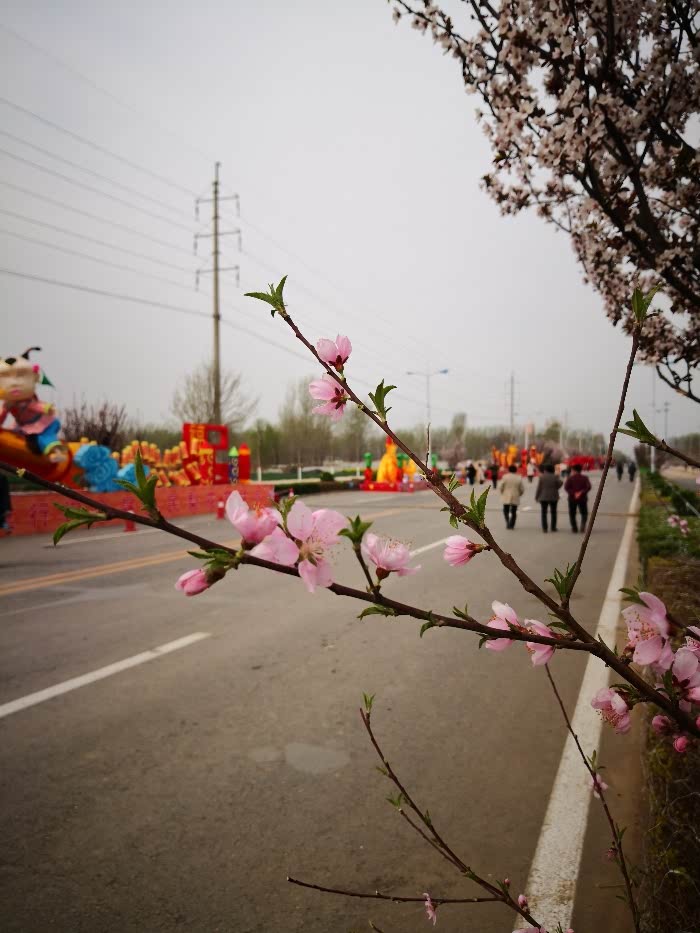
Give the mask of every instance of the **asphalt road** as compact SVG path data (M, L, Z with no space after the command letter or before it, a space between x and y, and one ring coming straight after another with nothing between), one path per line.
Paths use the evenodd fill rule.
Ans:
M199 632L208 637L0 719L0 929L5 933L148 933L183 930L205 933L323 933L366 929L369 917L386 933L428 929L422 907L334 897L288 885L287 875L337 887L408 895L467 896L479 893L415 836L384 798L392 789L381 775L358 714L362 691L376 694L373 725L395 770L459 853L482 875L511 878L514 891L525 884L564 742L564 732L542 669L533 670L523 647L498 654L478 649L475 635L434 629L420 639L414 621L355 617L362 607L321 590L311 597L299 580L244 567L198 598L188 599L172 588L178 575L195 564L178 540L148 532L125 534L112 531L77 534L54 549L44 537L0 540L0 705ZM466 567L450 569L437 546L418 555L420 574L387 582L386 592L438 611L468 602L470 612L486 622L493 598L511 603L522 617L547 618L490 554L481 555ZM375 519L375 529L423 548L453 533L431 493L389 496L351 492L307 500L312 507L325 506ZM582 621L595 628L626 518L632 486L614 481L608 489L573 606ZM486 518L533 577L540 581L575 557L581 538L570 533L561 502L559 534L542 535L529 486L515 531L505 531L496 496ZM514 917L498 904L440 908L439 928L447 932L508 933ZM566 703L575 703L585 657L566 651L552 663ZM228 523L193 517L186 526L229 542L237 537ZM336 554L337 580L362 587L362 577L346 548ZM596 862L595 885L616 884L613 868Z

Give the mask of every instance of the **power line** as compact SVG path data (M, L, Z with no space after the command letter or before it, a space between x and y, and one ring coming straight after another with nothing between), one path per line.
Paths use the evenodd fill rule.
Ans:
M179 252L191 257L190 251L170 242L158 239L140 230L118 222L110 220L67 204L58 200L4 180L0 178L0 184L26 195L33 197L88 218L143 238L162 246Z
M178 313L201 317L210 317L207 313L166 303L92 287L64 281L38 275L0 267L0 273L14 277L32 280L55 286L135 303L173 311Z
M55 225L0 207L0 213L14 218L24 222L40 226L53 231L71 236L75 238L117 251L156 264L191 275L192 269L176 265L160 259L139 253L98 238L92 237Z
M1 128L0 134L53 159L108 183L140 198L185 217L189 216L184 210L175 207L161 200L152 197L138 190L114 180L109 177L63 157L49 150L39 146Z
M146 121L150 129L154 128L162 133L178 140L194 152L209 159L215 159L213 156L193 146L183 137L169 129L154 122L152 113L142 113L137 109L97 83L74 67L60 58L4 24L0 24L0 29L44 56L55 64L100 93L106 96L124 108L130 111Z
M65 281L53 278L0 267L0 274L39 282L41 283L109 298L167 310L186 315L209 319L210 315L206 312L140 297ZM281 351L308 362L308 357L270 338L231 321L226 318L222 318L222 325L246 334L254 339L261 341L267 346L273 346ZM396 397L415 404L421 404L412 398L396 392ZM369 388L373 388L373 384L357 377L355 382Z
M0 146L0 154L30 166L35 169L60 179L65 182L123 205L168 225L178 227L190 232L190 227L172 219L163 216L115 195L104 192L85 183L73 179L68 176L4 149Z
M87 146L108 156L173 188L196 198L197 193L159 174L88 139L63 127L56 123L0 95L0 102L12 109L36 120L63 134L68 136Z
M65 254L87 259L93 262L122 271L128 272L143 276L165 284L192 292L193 287L175 281L137 268L96 257L84 252L48 242L0 227L0 233L5 234L30 243L61 252Z

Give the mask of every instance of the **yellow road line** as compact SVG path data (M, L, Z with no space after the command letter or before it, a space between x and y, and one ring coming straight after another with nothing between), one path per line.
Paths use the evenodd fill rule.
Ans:
M86 580L106 575L116 574L177 561L188 555L187 551L178 549L153 555L134 558L36 577L0 585L0 597L12 595ZM372 520L406 511L406 508L391 508L366 516ZM222 542L225 546L238 547L239 541ZM196 545L192 544L191 549L196 549Z
M173 551L100 565L23 580L0 586L0 597L84 580L106 575L124 572L167 563L179 560L188 555L186 550ZM224 542L225 546L235 547L240 543L237 541ZM197 547L193 544L192 549Z

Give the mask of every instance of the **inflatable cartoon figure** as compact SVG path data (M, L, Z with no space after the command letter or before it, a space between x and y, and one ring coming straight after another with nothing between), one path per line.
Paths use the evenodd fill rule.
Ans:
M379 463L377 473L377 482L382 483L395 483L397 480L398 466L396 444L387 436L385 452Z
M67 455L66 447L59 438L60 423L56 416L55 406L41 401L36 394L36 384L53 385L38 365L31 363L29 357L31 352L40 351L40 347L30 347L19 357L10 356L0 360L0 427L9 415L13 415L16 426L16 431L23 436L29 448L33 453L47 457L53 462L60 462L66 459Z

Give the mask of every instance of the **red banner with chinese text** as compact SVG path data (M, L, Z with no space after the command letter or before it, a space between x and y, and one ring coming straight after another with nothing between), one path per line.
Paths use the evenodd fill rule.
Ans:
M227 485L157 488L156 499L159 509L165 518L172 519L201 514L212 514L216 512L218 501L225 501L233 490L237 490L251 508L273 505L273 486L261 484ZM16 493L12 495L12 512L7 516L14 535L52 533L65 519L61 512L53 506L54 502L79 508L81 504L51 492ZM125 491L106 493L87 493L94 501L113 507L142 514L140 502L130 493ZM101 522L92 528L98 528L110 524L123 524L122 519L109 522Z

